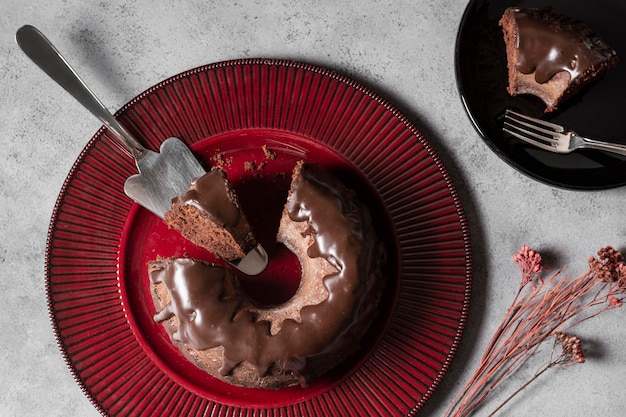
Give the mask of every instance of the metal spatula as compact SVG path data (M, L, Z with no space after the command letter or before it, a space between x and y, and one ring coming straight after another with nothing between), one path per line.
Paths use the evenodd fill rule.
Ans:
M16 40L21 49L45 72L101 121L128 150L135 160L139 173L128 178L124 186L125 193L136 202L162 218L170 208L172 198L184 192L191 184L193 179L203 175L205 171L186 145L179 138L168 138L162 143L159 153L144 148L123 125L119 123L87 86L64 58L46 37L34 26L26 25L17 30ZM268 256L260 244L242 259L231 263L236 268L249 275L260 274L267 266Z

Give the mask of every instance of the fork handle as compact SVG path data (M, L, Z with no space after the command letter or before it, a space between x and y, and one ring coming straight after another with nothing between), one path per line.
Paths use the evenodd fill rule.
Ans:
M626 156L626 145L623 145L614 143L610 143L593 139L582 137L578 135L574 135L583 143L585 148L591 149L595 149L613 153L621 155Z
M130 150L135 159L139 158L144 153L145 149L122 124L117 121L54 46L39 30L32 26L26 25L17 30L16 39L19 46L28 57L94 115L103 122L106 127Z

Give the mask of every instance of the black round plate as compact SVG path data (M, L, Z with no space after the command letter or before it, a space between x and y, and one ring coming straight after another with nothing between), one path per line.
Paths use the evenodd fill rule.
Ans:
M583 21L599 34L615 50L622 61L605 76L568 101L561 104L554 113L544 114L545 105L537 98L529 95L511 97L506 90L507 76L505 48L501 29L497 24L506 7L544 7L545 3L538 1L471 0L463 16L457 37L456 50L456 74L459 91L469 117L480 134L492 150L513 167L539 181L562 188L588 190L612 188L626 184L626 157L593 150L576 151L569 154L557 154L538 149L502 133L502 119L505 109L510 108L528 115L564 125L582 135L626 145L626 3L622 0L602 0L586 1L554 0L549 3L557 12Z

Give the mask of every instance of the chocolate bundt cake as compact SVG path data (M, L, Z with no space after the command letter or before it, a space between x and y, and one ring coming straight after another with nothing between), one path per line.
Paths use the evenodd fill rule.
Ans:
M301 283L294 296L285 303L274 306L261 306L242 290L233 270L186 258L158 259L149 263L149 275L153 300L156 310L155 321L162 323L174 343L194 364L219 379L238 386L274 389L299 384L305 388L315 378L335 367L358 348L360 341L377 314L379 299L384 282L383 275L384 249L373 230L369 211L356 200L354 193L332 176L314 166L299 162L294 169L290 188L281 218L277 239L296 255L301 265Z

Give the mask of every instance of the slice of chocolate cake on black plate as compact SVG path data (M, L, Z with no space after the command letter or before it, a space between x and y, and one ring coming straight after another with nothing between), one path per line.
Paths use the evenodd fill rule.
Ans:
M535 95L545 102L546 106L545 112L550 112L556 109L558 105L604 75L608 70L616 65L618 60L616 51L606 44L598 34L581 21L566 17L549 8L520 8L512 7L506 9L498 24L502 27L506 47L509 81L507 90L511 95L526 94Z

